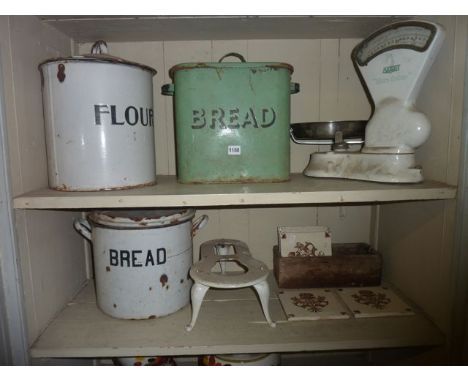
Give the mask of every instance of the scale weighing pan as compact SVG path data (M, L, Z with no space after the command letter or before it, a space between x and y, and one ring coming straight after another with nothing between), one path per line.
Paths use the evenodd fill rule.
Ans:
M348 121L307 122L301 123L295 123L290 125L290 136L293 141L298 144L323 145L330 145L336 143L337 133L341 133L344 142L350 144L360 144L364 143L365 131L367 120L350 120Z

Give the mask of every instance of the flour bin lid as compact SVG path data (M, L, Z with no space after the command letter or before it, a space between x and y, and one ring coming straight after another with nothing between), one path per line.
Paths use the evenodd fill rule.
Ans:
M125 65L139 68L150 72L154 76L158 72L152 67L131 61L124 59L119 57L113 56L107 53L107 44L103 41L96 41L93 46L90 54L86 54L74 56L66 57L61 57L48 59L39 64L38 69L39 67L40 71L42 66L53 63L81 62L96 63L105 63L112 64Z

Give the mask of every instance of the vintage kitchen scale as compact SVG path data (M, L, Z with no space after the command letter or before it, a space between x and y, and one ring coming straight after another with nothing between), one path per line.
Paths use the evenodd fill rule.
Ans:
M347 143L358 143L352 133L340 130L344 126L348 127L349 123L332 123L333 132L334 144L331 151L311 154L310 161L304 172L306 176L319 177L344 178L380 182L401 183L417 183L423 180L422 169L415 164L415 149L426 141L430 133L430 123L427 117L415 109L415 102L424 80L441 47L445 33L440 25L424 21L405 21L389 25L375 32L355 47L352 52L351 57L363 85L373 104L373 113L365 128L364 145L360 151L352 150ZM300 124L292 125L292 130L299 131ZM349 142L346 135L351 134ZM325 138L325 144L331 144ZM324 128L323 123L319 127Z

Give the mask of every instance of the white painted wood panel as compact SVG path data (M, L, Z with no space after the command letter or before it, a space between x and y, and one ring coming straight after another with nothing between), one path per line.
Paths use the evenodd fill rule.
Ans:
M16 113L16 107L14 97L14 82L12 74L11 44L10 33L10 17L6 16L0 16L0 51L2 68L3 74L4 96L6 100L5 104L7 125L10 162L10 173L17 174L19 170L20 153L19 138L19 133L17 128ZM11 182L12 194L16 195L22 192L21 180L21 176L12 176Z
M361 39L342 39L338 40L321 40L320 90L320 121L347 120L367 120L370 114L370 105L358 77L351 60L351 51ZM341 206L339 207L318 207L318 225L330 226L332 233L332 241L336 243L364 242L370 244L371 220L371 206ZM318 146L319 151L329 151L331 146Z
M320 62L319 93L319 121L330 121L338 119L337 113L339 97L339 81L340 59L340 40L336 39L337 40L320 40Z
M248 40L212 40L212 52L211 61L217 62L222 57L226 54L234 52L241 54L248 62L250 59L248 53ZM239 62L239 59L232 57L226 57L222 62Z
M402 204L385 207L381 209L380 246L384 259L384 268L385 276L400 287L411 299L422 306L441 328L447 331L449 315L447 309L450 305L448 293L447 274L446 264L450 264L451 253L444 253L442 247L444 232L442 228L445 201L439 201L411 204ZM406 213L411 210L411 214Z
M332 240L333 243L350 243L363 242L368 244L372 244L370 235L371 229L371 206L356 206L342 205L344 206L332 207L318 207L318 214L317 225L330 227Z
M10 148L10 165L13 182L13 194L17 195L35 188L47 186L47 173L42 106L41 81L37 65L44 59L61 55L69 55L71 46L70 39L48 26L42 25L37 18L28 16L11 16L0 20L1 29L0 40L4 78L8 79L6 83L5 101L7 110L7 130ZM85 280L83 249L83 242L73 231L71 220L80 214L73 212L42 212L22 211L16 213L16 225L25 300L25 305L29 343L33 342L50 321L77 292Z
M371 108L370 103L365 94L365 92L357 74L351 59L351 53L354 48L362 39L341 39L339 49L339 62L338 85L338 106L334 113L334 118L341 120L368 120L371 114Z
M381 207L379 234L379 247L384 257L384 270L388 279L397 284L404 292L425 309L439 327L449 334L453 323L451 315L454 307L454 294L455 276L454 266L457 262L454 256L454 241L456 203L448 201L425 203L408 203L396 205L385 205ZM458 161L460 157L459 144L461 125L461 102L460 95L463 91L465 58L463 53L466 49L467 33L466 17L445 16L436 18L446 29L446 39L439 55L430 71L421 91L417 104L418 108L426 114L432 123L432 130L429 139L416 153L417 163L422 164L424 176L457 185Z
M185 332L184 327L190 319L190 310L188 306L170 316L147 320L117 320L103 314L96 306L93 290L89 285L53 322L32 348L32 357L104 357L142 355L186 355L257 352L286 352L361 349L433 345L443 343L443 337L437 328L422 315L418 314L412 316L338 320L296 321L287 321L277 296L272 296L270 300L270 311L273 319L278 322L276 328L269 327L266 323L259 304L252 290L247 297L243 289L236 291L210 291L202 305L196 325L190 333Z
M74 213L54 211L27 211L27 249L29 254L28 259L30 269L32 292L32 296L34 300L34 314L37 327L34 334L39 334L51 320L78 291L85 281L86 277L83 242L79 236L72 228L74 218L79 214ZM26 310L31 314L30 307ZM25 237L20 237L21 242Z
M227 40L250 39L276 39L280 38L295 39L358 37L363 37L380 27L390 22L409 18L404 16L314 16L300 15L279 17L275 16L186 16L137 16L133 15L107 16L84 16L69 15L65 16L42 16L41 18L58 29L80 42L89 42L98 39L107 39L111 41L133 41L204 40L210 39Z
M438 56L428 74L416 103L417 108L427 116L431 123L431 132L428 140L422 146L417 149L416 154L417 163L422 165L424 177L446 182L447 180L449 150L450 132L455 129L460 130L460 121L457 127L451 125L451 109L454 101L452 93L452 89L462 85L462 82L458 76L459 83L454 83L454 65L455 22L455 17L441 19L445 22L446 36Z
M250 206L255 205L268 206L310 204L373 203L395 201L443 199L453 199L456 195L456 188L439 182L427 181L416 184L388 184L369 182L349 181L338 179L323 179L319 180L305 177L301 174L292 174L290 182L274 183L230 184L207 184L191 185L178 183L175 176L158 176L158 185L125 190L90 192L63 192L47 188L34 191L19 196L14 199L14 207L18 209L57 209L70 208L75 209L108 208L189 207L209 207Z

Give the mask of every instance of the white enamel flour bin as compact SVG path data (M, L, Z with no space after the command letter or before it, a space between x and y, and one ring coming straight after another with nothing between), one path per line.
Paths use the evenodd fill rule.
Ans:
M51 59L39 64L42 79L43 103L48 163L49 186L54 189L66 191L88 191L122 189L154 184L156 179L154 136L153 89L152 78L157 72L149 67L104 54L90 54L88 55Z
M78 232L93 243L94 270L96 287L97 304L103 312L115 318L132 319L143 319L154 318L170 314L189 304L192 282L188 274L193 261L192 238L195 233L206 224L208 218L205 214L192 223L195 213L193 209L181 210L110 211L89 213L86 219L76 219L74 225Z

